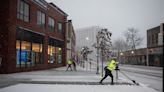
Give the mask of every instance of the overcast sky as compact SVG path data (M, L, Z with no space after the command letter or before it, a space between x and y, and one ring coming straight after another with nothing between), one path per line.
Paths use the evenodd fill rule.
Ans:
M146 30L157 26L164 22L164 0L47 0L45 1L52 2L60 8L69 15L67 19L72 19L73 24L75 31L79 28L83 28L91 26L99 26L107 28L107 29L113 33L112 37L112 41L120 37L123 37L123 32L128 28L132 27L139 30L140 35L144 37L144 40L141 46L142 47L146 47L147 43L146 42Z

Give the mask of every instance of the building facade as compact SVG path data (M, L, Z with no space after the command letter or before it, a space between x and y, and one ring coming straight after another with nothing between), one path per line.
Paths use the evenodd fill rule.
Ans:
M147 31L147 48L145 48L127 51L120 53L121 59L121 63L126 64L144 65L151 66L156 66L163 67L163 33L164 23L161 23L161 25L150 29L148 30Z
M148 30L147 31L147 48L148 60L149 62L147 63L151 66L163 66L163 33L164 23L161 23L161 25Z
M0 73L8 73L17 72L28 71L44 69L56 67L63 66L65 65L66 57L66 25L67 17L68 15L55 5L56 4L46 2L45 0L1 0L0 3L0 61L1 59L0 66Z
M120 53L120 63L123 64L127 64L142 65L146 65L147 63L146 58L147 60L146 56L147 58L147 49L145 48L139 48L141 49L137 49L133 51L134 50L131 50Z
M91 27L83 28L75 30L76 36L76 48L79 53L85 45L86 46L89 48L89 49L93 51L92 53L88 55L88 61L89 59L95 61L96 63L97 59L96 55L97 53L97 49L95 49L93 45L96 44L97 40L96 41L96 36L98 32L99 31L103 28L98 26L97 26L93 26Z
M75 58L74 59L76 58L75 50L76 42L76 38L73 26L72 21L73 20L68 20L67 25L67 60L71 58Z

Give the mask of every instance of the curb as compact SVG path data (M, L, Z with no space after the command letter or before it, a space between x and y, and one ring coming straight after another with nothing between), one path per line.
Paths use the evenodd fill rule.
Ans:
M103 84L99 84L99 82L72 82L58 81L21 81L18 83L32 84L61 84L70 85L68 84L75 85L111 85L110 82L104 82ZM114 85L135 85L135 84L127 82L123 82L119 83L120 82L115 82ZM136 86L138 86L137 84Z

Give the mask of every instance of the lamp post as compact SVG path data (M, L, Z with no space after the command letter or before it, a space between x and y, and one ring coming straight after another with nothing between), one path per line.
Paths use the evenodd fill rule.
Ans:
M96 74L99 74L99 45L98 47L99 40L98 36L96 36L97 42L96 46L97 44L96 48L97 46L97 69Z
M89 67L88 66L88 59L86 57L86 69L87 71ZM86 39L86 40L88 44L89 38L89 37L84 38Z

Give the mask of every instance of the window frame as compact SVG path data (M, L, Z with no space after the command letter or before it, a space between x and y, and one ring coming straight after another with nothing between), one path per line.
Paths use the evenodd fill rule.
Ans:
M62 34L63 32L63 23L62 22L58 22L58 32ZM61 25L61 29L59 29L60 27L60 23Z
M51 31L55 31L55 19L52 17L48 17L48 30Z
M42 28L45 28L46 24L46 14L43 12L39 10L37 10L37 25Z
M23 20L25 22L30 22L30 4L29 4L23 0L18 0L17 5L17 19Z

